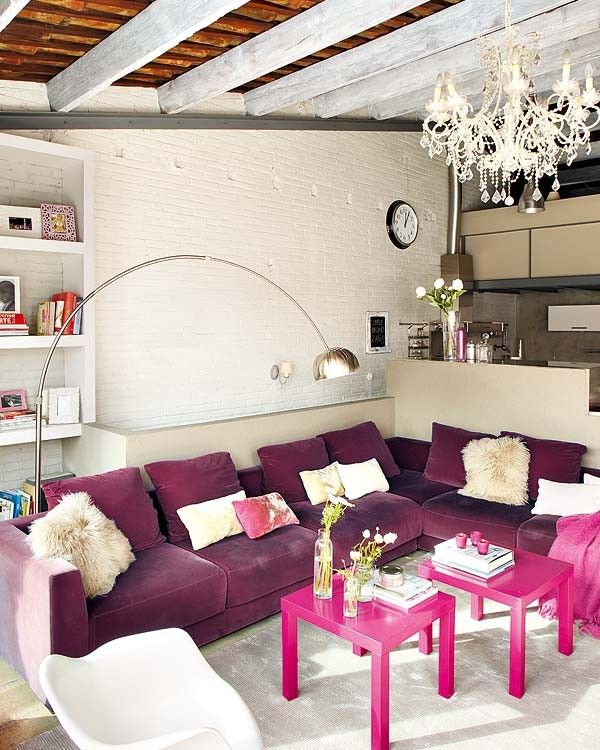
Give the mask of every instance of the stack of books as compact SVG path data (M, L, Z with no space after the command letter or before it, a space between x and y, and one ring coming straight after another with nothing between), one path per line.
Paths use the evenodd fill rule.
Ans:
M0 336L14 336L29 335L29 329L24 316L22 313L10 312L0 312Z
M26 492L19 490L13 490L9 491L0 491L0 520L6 520L29 515L33 512L33 504L31 496Z
M407 612L436 595L438 591L429 581L406 573L402 584L393 588L386 587L379 584L375 584L374 598L379 601L395 606L405 612Z
M74 292L63 292L54 294L50 300L38 304L37 335L53 335L61 329L63 323L72 312L81 300ZM71 320L63 335L77 335L81 333L81 309L75 317Z
M24 411L13 411L0 413L0 431L4 431L30 427L35 427L35 411ZM45 417L42 422L47 423Z
M514 554L513 550L499 546L490 544L488 553L484 555L479 553L477 547L468 542L467 547L463 549L457 547L455 539L453 538L435 545L431 560L436 568L458 570L486 579L493 577L506 570L514 565Z

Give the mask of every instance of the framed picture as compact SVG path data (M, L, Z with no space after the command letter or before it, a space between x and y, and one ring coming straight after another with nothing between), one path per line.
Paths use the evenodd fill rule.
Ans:
M40 208L23 207L4 205L0 205L0 236L7 236L14 235L31 238L41 238L41 212Z
M20 312L21 301L20 298L20 278L18 277L0 275L0 312Z
M48 424L71 424L80 422L80 407L79 388L75 387L66 387L62 388L52 388L44 392L43 397L47 396L46 400L47 406L47 418ZM45 409L43 404L43 414Z
M366 353L383 353L392 351L389 345L389 312L367 312L366 317Z
M76 241L75 211L73 206L50 204L45 203L41 205L41 215L42 239L70 241Z
M0 412L21 411L27 411L27 399L25 390L20 389L18 390L6 390L0 391Z

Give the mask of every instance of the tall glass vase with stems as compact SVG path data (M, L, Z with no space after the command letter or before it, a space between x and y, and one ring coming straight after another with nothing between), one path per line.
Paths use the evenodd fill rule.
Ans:
M443 348L444 356L444 360L451 362L457 361L457 336L460 325L460 311L457 309L452 309L441 312L442 320Z
M358 604L361 586L357 575L351 574L344 576L343 587L344 600L343 607L343 612L345 617L356 617L358 613Z
M333 561L333 545L330 534L330 530L320 529L318 535L315 545L314 560L314 580L313 591L315 598L324 599L332 598Z

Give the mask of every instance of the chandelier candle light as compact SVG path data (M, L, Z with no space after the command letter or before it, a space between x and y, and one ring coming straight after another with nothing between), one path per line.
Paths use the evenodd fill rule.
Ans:
M455 279L450 286L447 286L443 278L439 278L434 281L433 287L428 290L424 287L417 287L416 292L417 299L425 301L434 307L440 310L442 320L444 360L449 361L457 361L457 334L460 324L460 313L457 307L457 301L466 291L461 279Z
M586 65L584 87L571 75L571 53L568 49L563 57L562 78L557 80L549 97L543 101L535 91L535 74L539 59L539 35L534 33L523 36L512 22L512 0L505 0L505 40L500 45L485 39L478 39L485 76L482 108L475 113L473 106L458 92L451 73L445 72L438 74L433 99L427 105L428 115L424 122L421 143L431 157L445 153L448 166L454 165L460 182L471 181L477 169L482 201L514 205L510 186L522 176L533 191L533 201L542 200L539 184L543 176L555 177L551 190L559 191L558 166L563 159L569 166L583 147L590 154L590 133L600 122L600 94L595 88L591 63Z

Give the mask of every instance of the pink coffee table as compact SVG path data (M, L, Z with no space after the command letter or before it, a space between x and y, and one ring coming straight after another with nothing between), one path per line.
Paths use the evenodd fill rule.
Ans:
M573 566L568 563L521 550L515 550L515 566L487 581L461 571L436 568L430 559L419 564L418 570L421 577L448 584L471 594L471 616L478 621L484 618L483 600L487 598L508 606L510 610L510 647L509 694L517 698L522 698L525 692L526 607L548 592L558 589L558 652L569 656L573 651L573 595L572 590Z
M439 618L440 624L438 693L445 698L451 697L454 691L454 627L455 597L441 592L409 613L404 613L398 609L378 602L360 603L357 618L343 617L343 582L337 575L334 579L333 599L319 600L313 597L311 585L281 598L282 622L282 694L288 701L298 697L298 651L297 620L302 619L352 643L354 653L359 656L371 651L371 750L389 750L389 652L413 635L419 632L419 650L428 655L432 650L432 623Z

